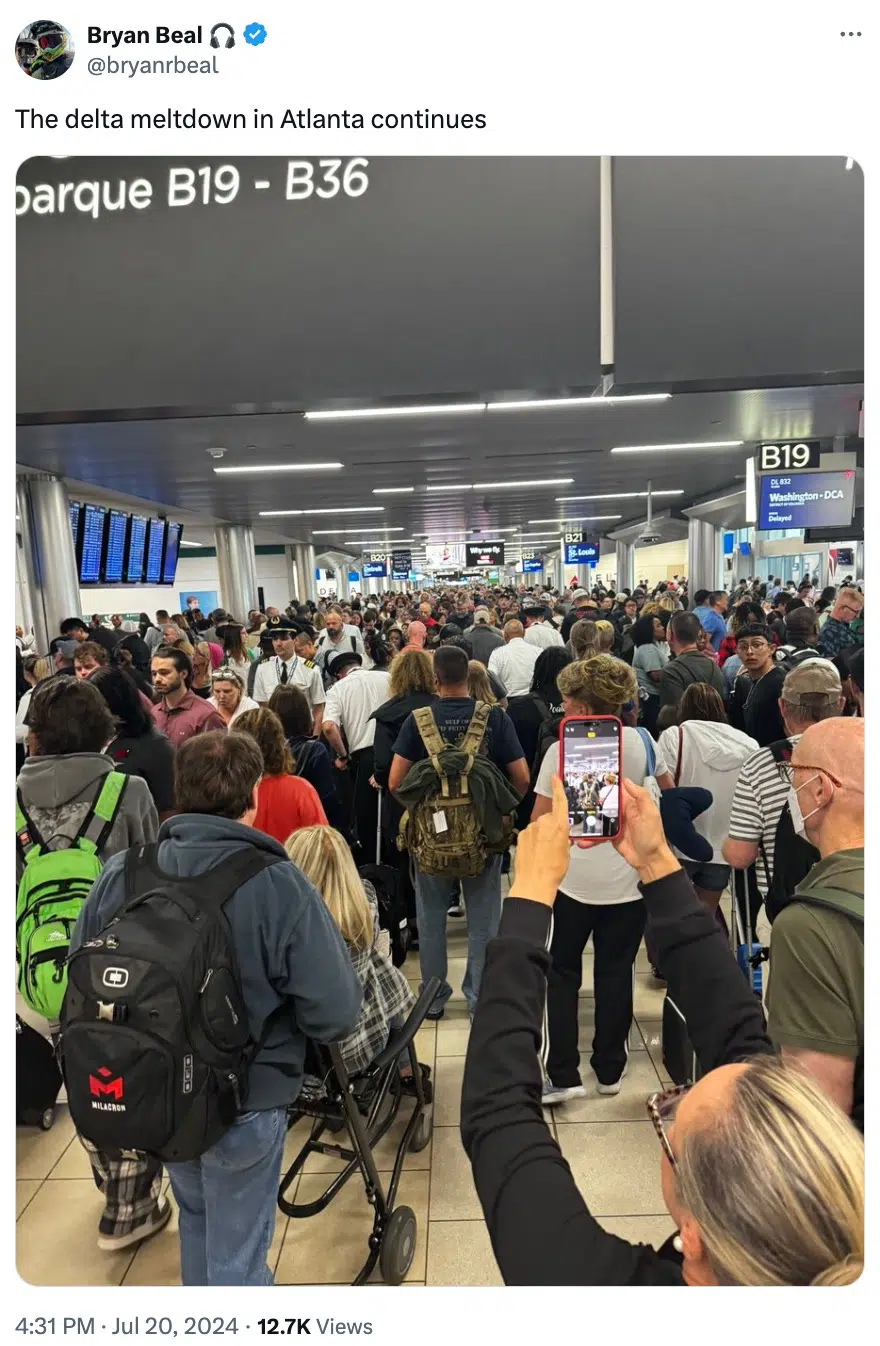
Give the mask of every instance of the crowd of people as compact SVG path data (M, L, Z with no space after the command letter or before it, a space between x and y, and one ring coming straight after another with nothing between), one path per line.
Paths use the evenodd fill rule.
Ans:
M413 1005L408 984L393 959L376 874L391 874L424 985L437 979L428 1019L442 1019L448 1001L447 918L467 921L467 956L462 988L472 1023L462 1103L462 1135L500 1269L507 1284L845 1284L860 1275L863 1253L864 592L849 576L839 587L741 580L729 590L692 592L679 576L658 586L556 590L479 584L290 604L264 613L142 613L136 630L71 615L43 655L23 630L16 630L19 920L46 855L85 846L94 869L53 956L19 938L19 989L28 1005L56 1003L40 986L44 965L60 983L67 958L84 958L131 899L141 864L190 889L215 871L238 883L223 899L254 1056L231 1123L195 1157L165 1161L180 1216L181 1277L185 1284L265 1284L287 1119L307 1076L307 1041L341 1043L349 1070L365 1071ZM660 1141L663 1194L679 1233L658 1252L608 1236L589 1212L541 1112L586 1095L577 1010L585 949L592 936L595 1020L589 1063L599 1096L618 1094L627 1068L635 957L644 938L656 976L682 1011L699 1065L699 1080L646 1101ZM129 1144L125 1158L91 1138L68 1077L70 1106L105 1204L97 1240L106 1251L133 1245L161 1230L171 1215L156 1154ZM559 725L567 715L619 717L623 727L619 772L604 760L588 780L560 780ZM748 922L758 924L770 971L764 1006L730 949L732 873L743 871ZM89 1001L69 996L45 1021L68 1068ZM23 929L37 941L41 923L27 910ZM502 913L502 876L515 873Z

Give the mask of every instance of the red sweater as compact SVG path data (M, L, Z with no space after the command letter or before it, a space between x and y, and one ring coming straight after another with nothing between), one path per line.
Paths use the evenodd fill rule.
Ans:
M258 789L258 806L254 827L270 836L283 845L291 834L301 828L316 824L329 824L317 792L311 784L301 778L287 775L263 776Z

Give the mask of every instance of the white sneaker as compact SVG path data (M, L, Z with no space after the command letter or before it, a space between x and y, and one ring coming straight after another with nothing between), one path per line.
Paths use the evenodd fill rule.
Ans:
M98 1249L110 1252L126 1248L149 1238L160 1231L168 1222L172 1213L172 1206L166 1197L160 1196L154 1214L146 1221L127 1233L118 1235L98 1235Z
M542 1090L542 1105L550 1107L578 1098L582 1098L586 1096L585 1088L581 1085L566 1087L556 1087L550 1081L545 1079Z
M628 1068L628 1062L624 1068L618 1080L611 1084L604 1084L597 1082L597 1094L604 1096L611 1096L619 1094L621 1086L622 1079L626 1076Z

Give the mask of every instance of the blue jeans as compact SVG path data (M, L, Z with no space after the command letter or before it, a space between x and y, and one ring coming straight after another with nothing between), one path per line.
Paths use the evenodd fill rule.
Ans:
M271 1285L274 1279L266 1261L274 1230L277 1196L287 1120L286 1108L273 1109L242 1114L220 1140L197 1160L167 1165L172 1188L179 1210L181 1277L183 1285Z
M501 876L502 855L491 857L481 875L460 880L466 912L468 939L467 965L462 990L472 1016L478 1000L487 944L497 934L501 912ZM451 996L452 990L446 979L447 969L446 925L448 908L450 904L450 882L448 878L424 875L415 864L415 883L420 965L423 984L436 976L441 982L441 988L433 1003L433 1010L439 1010Z

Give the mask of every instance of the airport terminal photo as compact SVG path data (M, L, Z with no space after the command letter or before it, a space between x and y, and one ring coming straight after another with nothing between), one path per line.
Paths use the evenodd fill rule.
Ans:
M864 688L865 684L864 183L858 162L841 157L366 158L32 158L17 179L16 709L16 1242L18 1274L34 1286L847 1285L861 1276L864 1254Z

